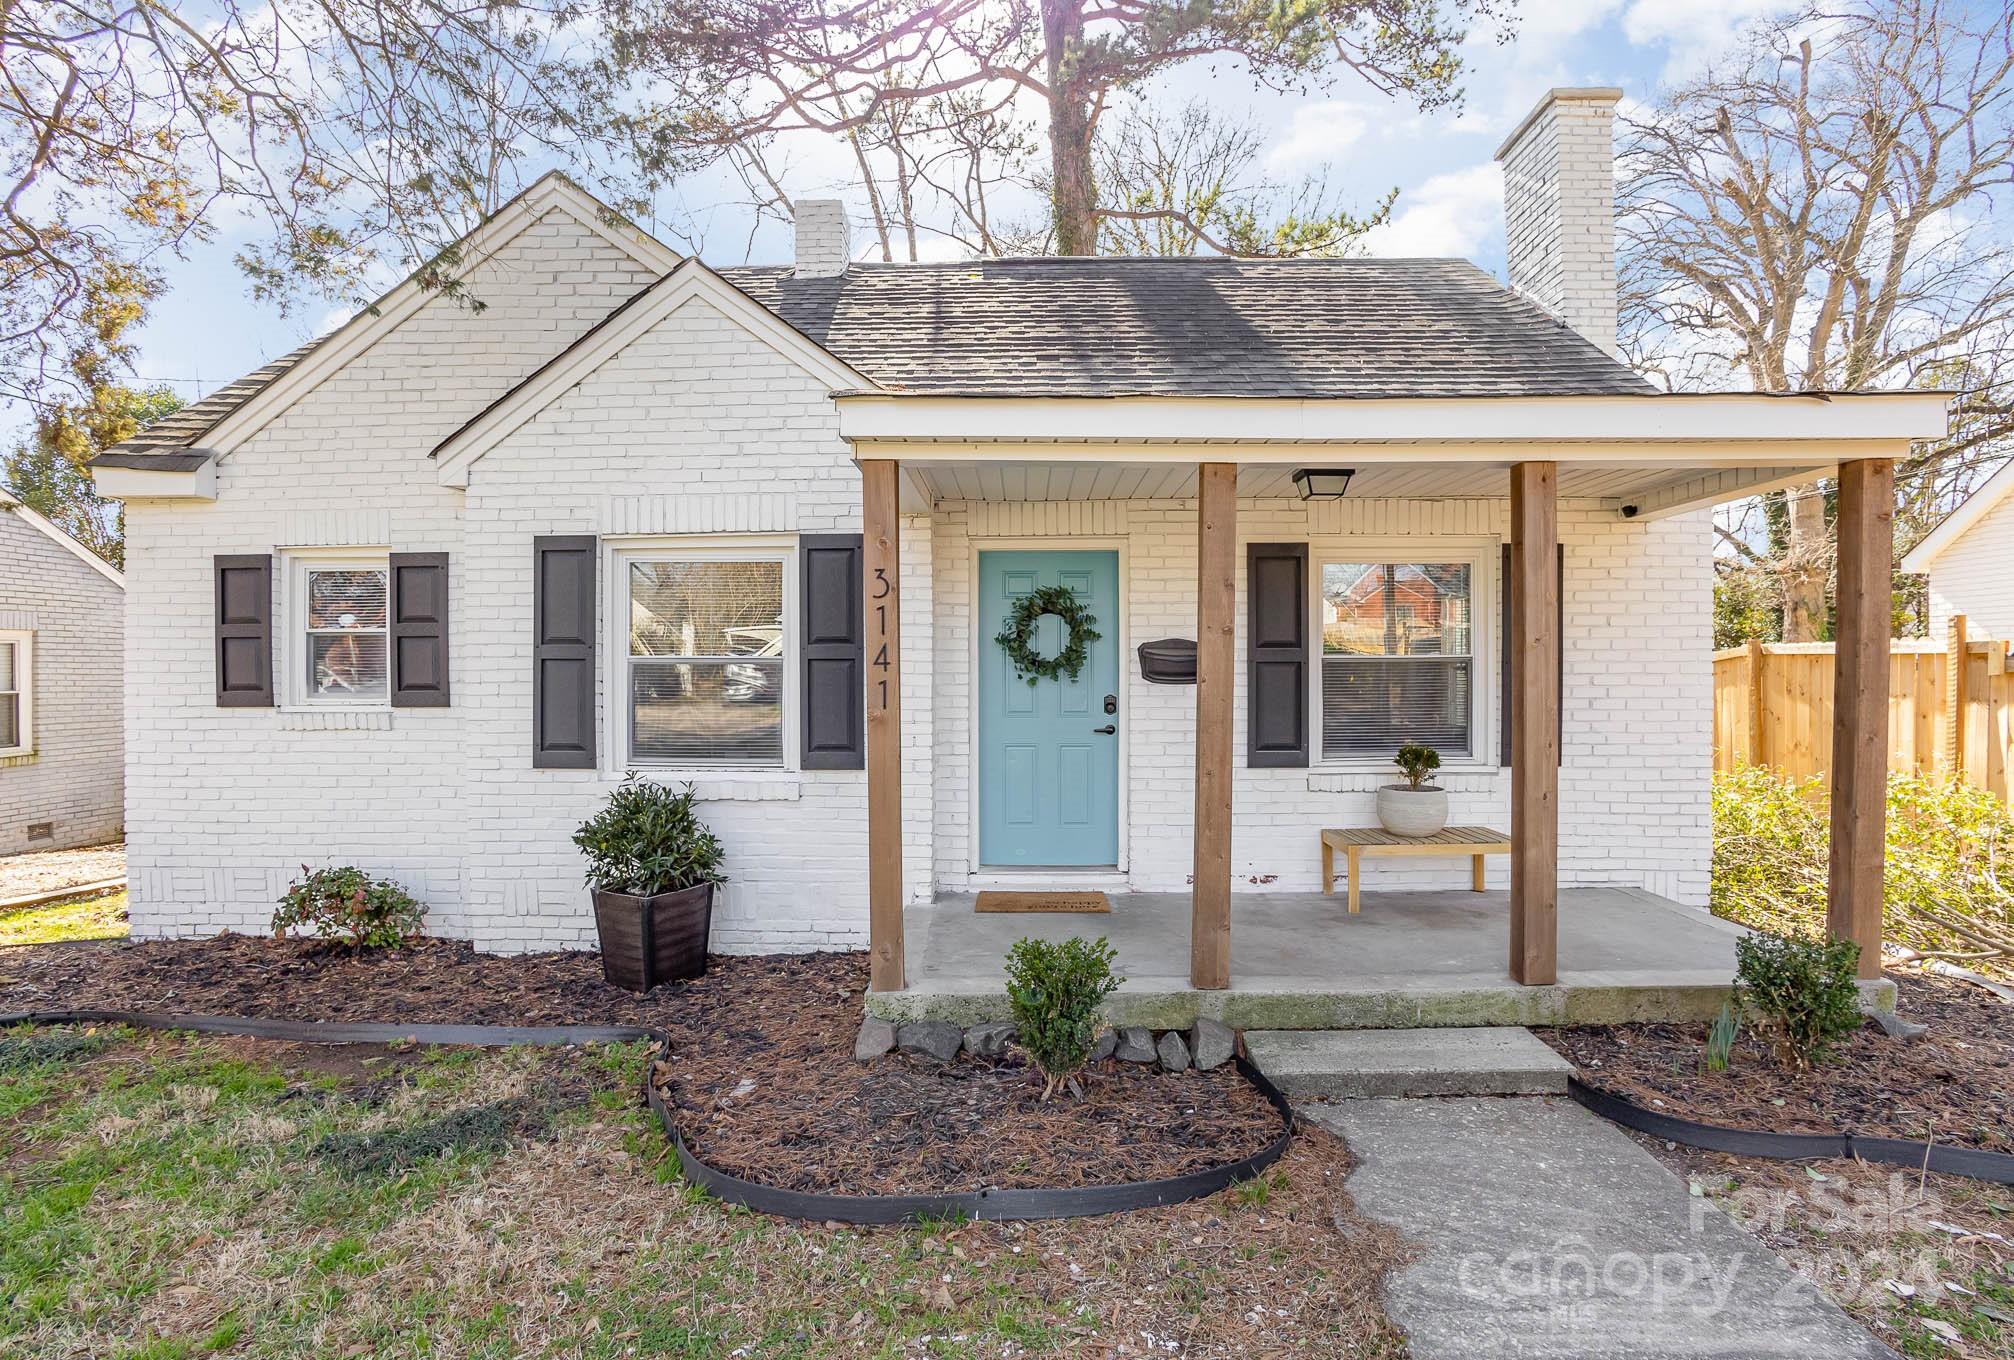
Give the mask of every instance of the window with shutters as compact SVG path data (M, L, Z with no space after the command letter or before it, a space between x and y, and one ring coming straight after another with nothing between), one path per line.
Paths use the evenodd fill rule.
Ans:
M1342 548L1320 559L1316 576L1316 632L1320 640L1319 686L1314 699L1323 760L1386 765L1401 744L1428 744L1449 761L1473 760L1491 749L1481 728L1487 720L1491 667L1486 663L1483 623L1490 618L1491 560L1480 545L1412 543L1382 551L1359 546Z
M0 630L0 757L24 756L33 752L32 680L33 676L33 633L25 630Z
M637 768L708 768L779 769L791 764L794 748L796 566L789 548L681 542L622 547L614 551L610 587L615 596L611 617L619 631L610 650L621 669L609 687L616 711L611 725L621 766Z
M386 554L365 555L306 552L289 555L287 638L289 676L284 691L290 704L306 707L388 707L390 703L389 648L389 566Z

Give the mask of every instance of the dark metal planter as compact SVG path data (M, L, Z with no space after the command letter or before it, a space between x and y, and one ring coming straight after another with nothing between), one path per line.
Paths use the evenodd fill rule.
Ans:
M662 983L701 976L705 973L714 885L709 883L687 889L645 897L599 889L592 892L604 977L609 983L641 994Z

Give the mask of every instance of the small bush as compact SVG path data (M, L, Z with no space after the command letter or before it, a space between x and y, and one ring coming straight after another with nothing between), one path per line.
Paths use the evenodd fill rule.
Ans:
M725 850L695 813L695 791L690 783L679 791L632 774L610 796L605 806L577 830L573 841L587 856L586 882L595 889L649 897L726 880L719 867Z
M419 934L424 909L408 892L390 880L371 878L354 865L311 870L303 865L303 878L291 884L272 920L273 933L278 937L302 929L317 937L339 941L353 948L398 946Z
M1098 1032L1100 1006L1123 980L1112 968L1116 955L1108 940L1102 937L1092 942L1077 937L1055 942L1024 938L1011 947L1006 961L1007 987L1019 1044L1045 1076L1044 1100L1085 1066Z
M1409 744L1401 746L1396 754L1394 763L1400 768L1411 789L1418 790L1427 785L1433 774L1441 765L1441 758L1435 749L1424 745Z
M1737 940L1737 981L1743 996L1769 1023L1778 1059L1800 1069L1827 1057L1836 1045L1856 1032L1862 1024L1856 975L1860 947L1850 940L1817 940L1756 933Z

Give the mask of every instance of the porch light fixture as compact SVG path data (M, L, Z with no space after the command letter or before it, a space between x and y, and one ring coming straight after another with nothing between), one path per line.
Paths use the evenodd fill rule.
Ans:
M1295 470L1292 479L1301 500L1328 499L1341 499L1346 493L1356 469L1313 469L1304 468Z

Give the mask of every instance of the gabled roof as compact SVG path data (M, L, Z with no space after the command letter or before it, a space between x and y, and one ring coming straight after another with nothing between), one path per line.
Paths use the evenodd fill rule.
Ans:
M1899 570L1905 573L1918 574L1930 571L1937 558L2014 492L2014 461L2010 461L1957 506L1903 558Z
M94 569L123 591L125 585L122 573L91 550L45 517L27 506L5 488L0 486L0 514L12 514Z
M444 485L465 486L468 468L501 440L691 299L700 296L761 341L833 389L873 388L870 379L797 331L696 258L690 257L631 297L440 442L431 452Z
M331 332L305 344L157 422L93 460L94 465L185 471L192 455L226 452L333 372L383 338L435 295L420 282L423 266ZM560 173L551 171L481 222L456 244L467 268L500 249L551 210L562 210L658 274L675 267L681 256L643 232L619 221L614 211ZM171 468L161 455L180 455L179 466Z
M1045 257L938 264L855 264L842 276L797 278L789 268L726 268L719 273L819 344L892 391L997 396L1222 396L1290 398L1642 395L1655 389L1588 340L1467 261L1448 259L1241 260L1221 258Z

